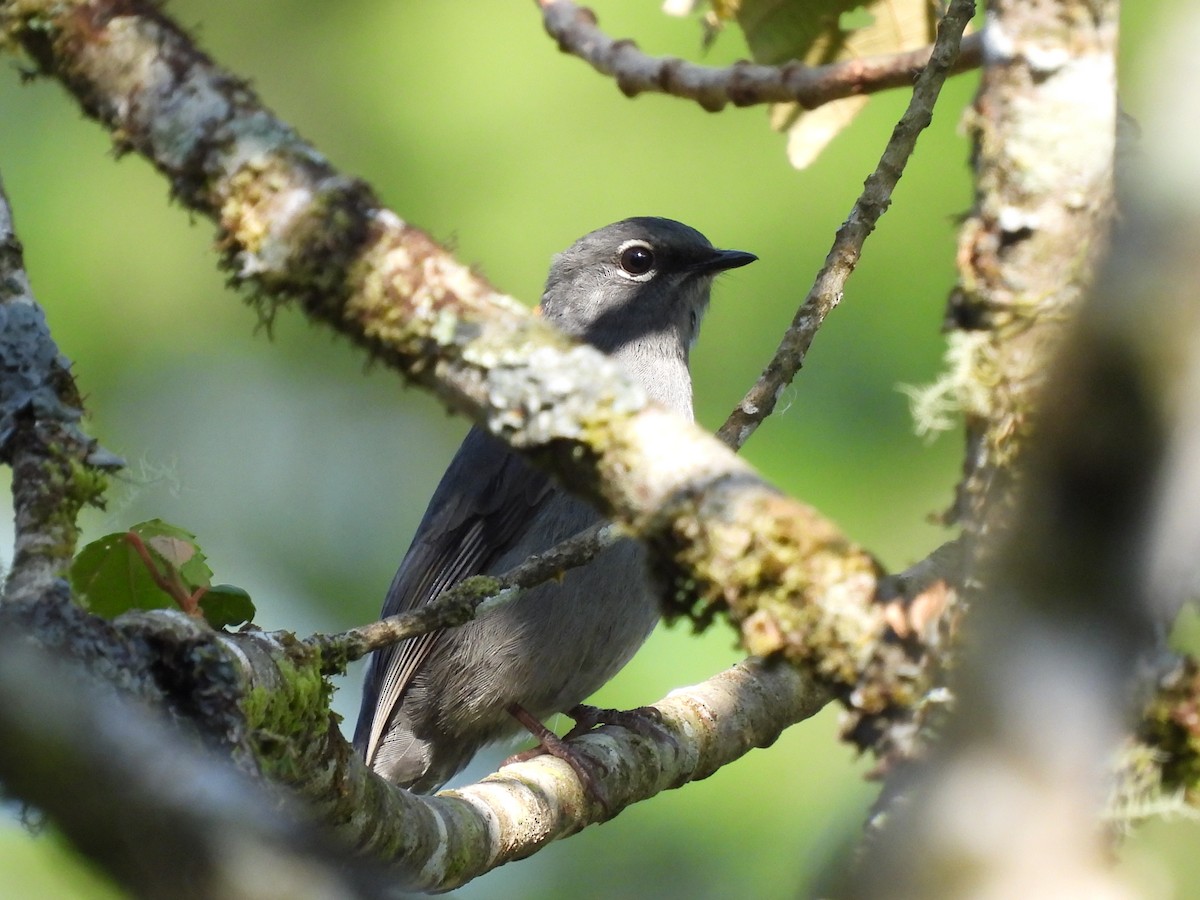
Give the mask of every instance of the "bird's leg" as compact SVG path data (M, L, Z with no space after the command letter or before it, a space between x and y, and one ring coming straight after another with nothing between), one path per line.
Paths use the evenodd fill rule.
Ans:
M538 746L511 756L504 760L503 765L525 761L543 754L549 754L567 763L575 772L586 792L594 798L607 810L609 806L607 795L593 772L593 764L566 744L563 738L559 737L519 704L513 703L507 708L508 712L538 740Z

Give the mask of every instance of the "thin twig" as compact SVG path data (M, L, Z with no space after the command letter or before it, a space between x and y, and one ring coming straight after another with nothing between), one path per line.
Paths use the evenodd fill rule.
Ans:
M503 574L492 576L473 576L456 583L426 605L333 635L316 635L307 641L319 650L329 649L333 660L354 661L371 652L404 640L444 628L453 627L483 616L515 599L525 591L561 575L565 571L585 564L621 537L620 530L610 523L600 523L563 541L540 554L533 555Z
M734 449L739 449L765 419L772 413L783 389L792 381L803 362L814 337L827 315L840 303L846 282L860 258L862 246L890 202L891 196L915 147L918 136L931 122L933 108L946 78L955 68L963 32L974 11L974 0L954 0L941 20L929 63L917 79L909 105L898 122L874 172L866 180L864 189L843 225L838 230L824 264L773 357L759 379L733 411L719 431L717 436Z
M846 60L820 66L810 66L795 60L779 66L758 65L743 61L726 67L703 66L673 57L652 57L641 52L632 40L611 38L598 28L595 12L565 0L536 0L542 9L545 29L563 51L581 58L602 74L612 76L623 93L631 97L643 92L658 92L696 101L705 111L719 112L728 102L740 107L777 102L798 102L808 110L848 96L863 95L911 85L931 56L930 46L900 53ZM978 34L963 40L961 53L951 62L951 72L962 72L979 66L982 44Z

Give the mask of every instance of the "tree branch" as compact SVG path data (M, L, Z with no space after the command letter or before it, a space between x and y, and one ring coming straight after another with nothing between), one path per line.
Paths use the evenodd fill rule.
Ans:
M989 539L976 546L975 538L1001 527L1013 510L1012 467L1030 437L1033 406L1043 387L1054 352L1092 282L1107 246L1113 211L1113 167L1117 112L1115 58L1098 44L1110 37L1089 24L1109 2L1068 4L1059 0L1040 5L1027 32L1020 19L991 15L986 35L993 54L985 66L972 117L967 120L973 136L976 195L973 212L960 230L958 254L959 280L948 304L947 325L953 328L950 352L966 360L945 390L963 413L966 426L965 472L951 517L963 525L972 555L997 544ZM1088 46L1077 49L1063 34L1074 29Z
M259 754L275 777L313 802L346 842L393 866L407 885L419 890L449 890L504 863L531 855L546 844L610 818L629 805L705 777L757 747L770 746L785 728L820 711L832 698L828 691L787 664L750 659L697 685L676 690L653 706L661 715L661 728L641 735L617 726L605 726L570 741L572 748L591 759L610 806L603 807L584 789L570 765L548 755L508 766L479 783L426 798L393 788L371 773L343 739L335 723L298 741L297 756L277 757L269 752ZM284 763L277 769L271 766L276 757Z
M925 68L919 72L908 107L896 126L875 170L870 174L845 223L838 230L831 250L773 357L758 380L719 429L718 438L737 450L773 411L784 388L794 379L824 318L841 302L845 283L858 263L863 245L890 203L891 196L915 147L918 136L931 122L932 112L944 81L961 58L960 47L963 32L974 12L974 2L952 2L947 9Z
M535 0L542 9L544 27L562 51L581 58L601 74L613 77L623 94L632 97L644 92L658 92L696 101L705 111L718 112L730 102L739 107L778 102L797 102L809 110L834 100L910 86L931 59L931 48L812 66L796 61L779 66L758 65L742 61L728 67L701 66L673 57L653 57L642 53L631 39L613 39L599 29L595 13L565 0ZM978 35L963 40L962 53L950 62L949 74L965 71L979 66L982 43Z
M334 635L316 635L305 642L330 656L331 664L340 669L346 662L359 659L371 652L403 640L444 628L454 627L483 616L515 600L525 591L560 575L566 571L586 564L600 552L620 539L619 531L611 524L601 523L570 537L542 553L531 556L505 573L494 576L473 576L454 584L429 603L408 611Z
M394 788L372 773L349 745L328 709L330 686L322 675L323 659L287 633L222 634L175 610L126 614L113 623L85 614L60 590L39 604L10 604L0 609L0 635L13 635L40 648L39 657L77 660L92 678L118 690L62 691L63 675L37 680L47 663L35 661L28 670L38 689L24 683L21 666L0 669L0 719L14 728L0 753L0 776L20 796L53 814L85 849L122 878L142 876L125 872L152 845L169 854L196 829L228 834L223 815L241 818L254 793L241 791L232 775L217 782L224 786L180 821L180 834L137 839L141 829L176 814L174 793L152 806L159 764L142 767L142 750L162 738L156 757L180 768L185 784L208 768L188 747L201 742L227 762L291 789L344 844L368 853L409 887L444 890L617 814L623 807L709 775L754 748L771 745L783 729L818 712L832 699L828 690L789 665L751 659L696 686L676 690L658 704L662 727L645 735L608 725L570 742L590 758L612 806L604 808L582 788L570 767L549 756L510 766L480 784L428 798ZM141 700L172 718L186 739L166 738L141 708L127 723L123 712L130 699ZM129 821L103 813L122 779L129 779L130 804L148 807ZM207 879L232 862L218 855L209 835L200 840L197 864ZM271 816L258 815L244 821L256 854ZM94 765L93 754L103 752L111 762L89 778L73 775L75 765ZM108 746L128 723L133 744L124 756ZM46 785L42 766L53 759L65 767ZM41 700L44 691L71 696L62 702ZM41 708L45 721L31 724L30 711ZM223 809L230 790L240 801ZM77 702L89 707L87 716L74 712ZM145 873L144 877L175 877L173 873ZM78 738L102 730L94 742ZM117 846L92 846L103 839Z
M972 629L987 639L972 642L960 666L956 715L934 757L901 784L909 798L892 811L846 895L854 897L1020 896L1032 890L1047 896L1131 896L1112 862L1099 825L1115 752L1132 718L1130 683L1155 645L1155 614L1162 600L1155 578L1164 507L1187 494L1191 570L1200 528L1192 492L1164 479L1180 412L1194 408L1200 321L1194 301L1197 196L1193 190L1188 228L1161 212L1168 204L1153 196L1137 213L1096 278L1089 268L1107 242L1115 127L1117 3L1068 0L1036 4L999 0L989 9L989 59L978 100L979 208L964 230L964 279L975 274L970 297L996 357L984 373L997 409L973 426L986 438L987 492L972 496L968 575L973 601ZM1195 122L1195 92L1169 109L1173 121ZM1185 64L1171 69L1170 83L1188 83ZM1087 285L1094 285L1080 315L1075 310ZM1192 387L1180 403L1181 379Z
M0 638L0 778L9 790L48 813L69 840L138 897L237 899L264 898L263 884L272 885L270 896L306 898L394 896L379 875L316 832L297 810L281 810L263 788L223 760L207 753L149 709L29 645L10 633Z
M0 602L26 602L42 596L65 571L74 554L78 536L76 517L83 505L99 503L106 483L103 471L123 465L120 460L98 447L77 425L82 417L82 404L67 362L60 354L34 296L24 267L22 246L16 236L8 198L0 182L0 460L13 469L12 489L16 535L13 561Z

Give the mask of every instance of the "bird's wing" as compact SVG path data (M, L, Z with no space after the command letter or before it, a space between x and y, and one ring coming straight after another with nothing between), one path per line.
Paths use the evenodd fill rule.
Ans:
M472 429L448 468L431 501L410 548L392 582L383 609L384 617L423 606L460 580L473 575L482 574L521 539L554 486L548 477L528 464L497 439L478 429ZM441 635L438 630L376 652L364 690L363 701L354 742L370 764L390 722L395 707Z

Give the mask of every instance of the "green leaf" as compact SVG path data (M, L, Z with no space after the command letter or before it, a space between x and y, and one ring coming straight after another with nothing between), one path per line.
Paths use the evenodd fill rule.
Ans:
M213 628L234 627L253 620L256 610L249 594L242 588L227 584L213 585L201 598L199 607L206 620Z
M156 583L144 560L128 537L128 532L118 532L104 536L84 547L73 561L69 575L74 594L84 606L97 614L110 618L132 609L178 608L176 601ZM158 571L176 580L187 595L210 584L212 573L192 533L155 518L128 529L141 539Z
M130 609L174 608L175 601L155 584L143 561L126 538L126 531L105 536L87 545L77 554L70 571L70 580L75 596L85 607L102 616L112 618Z

